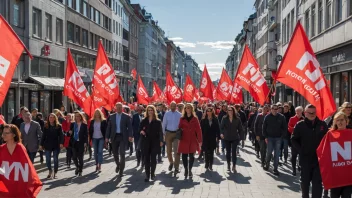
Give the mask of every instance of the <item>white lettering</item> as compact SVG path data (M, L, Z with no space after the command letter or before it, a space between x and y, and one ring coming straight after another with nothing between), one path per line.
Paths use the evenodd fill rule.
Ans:
M5 78L10 65L10 62L6 59L0 55L0 75Z
M3 161L0 170L0 174L4 175L5 178L9 180L10 174L14 169L14 181L19 181L19 174L21 173L22 178L24 182L28 182L29 170L28 163L24 163L24 167L20 162L14 162L10 165L11 164L7 161Z
M344 148L340 146L341 145L337 142L332 142L330 143L331 149L331 157L333 162L336 161L338 161L338 154L345 160L351 160L351 141L347 141L349 142L344 142Z

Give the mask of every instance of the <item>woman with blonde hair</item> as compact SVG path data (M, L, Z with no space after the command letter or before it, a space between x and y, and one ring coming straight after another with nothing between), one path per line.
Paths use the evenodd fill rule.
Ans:
M101 165L103 161L103 150L105 142L105 135L107 127L107 122L104 116L104 115L100 109L96 109L94 113L94 117L92 119L90 123L89 130L89 138L93 143L94 157L96 164L96 171L101 171Z
M192 169L194 161L194 155L197 150L202 146L202 133L199 121L195 113L193 104L187 103L185 106L182 117L181 117L179 125L179 129L182 130L182 136L179 141L178 149L178 153L182 154L182 159L185 171L184 175L186 179L188 175L191 180L193 177Z
M142 121L139 126L139 130L141 135L141 149L143 153L144 159L145 171L146 175L145 182L149 182L149 179L155 180L155 172L156 168L157 156L161 151L161 147L163 144L163 138L162 123L158 118L156 108L152 105L148 105L146 109L145 115Z
M64 139L62 127L58 120L57 116L53 113L50 113L44 126L40 146L40 150L45 150L46 162L47 168L49 169L49 173L47 177L48 179L52 178L56 178L59 163L58 162L58 156L60 152L60 149L64 148L63 147ZM52 170L51 163L51 159L53 153L54 165L54 173Z
M75 174L76 175L82 176L83 164L84 153L86 146L87 148L88 140L88 128L84 115L80 112L75 110L74 115L74 121L71 125L70 130L69 132L71 136L71 140L73 159L74 162L76 167Z
M62 124L65 120L64 116L60 110L58 109L53 109L53 113L57 116L59 123Z
M325 181L323 176L323 182L324 186L329 188L332 180L341 178L342 177L346 177L343 181L345 184L345 186L341 186L335 187L330 189L331 194L331 198L350 198L352 194L352 185L346 185L347 184L352 184L352 179L347 172L339 174L337 171L336 174L330 172L331 168L331 164L326 163L326 159L331 159L331 144L328 142L338 142L342 140L345 140L347 136L343 134L351 134L352 130L347 128L348 123L349 119L347 115L341 111L336 113L334 117L332 126L328 132L321 141L319 146L317 150L317 153L319 161L321 175L330 175ZM327 182L329 183L324 183L324 181Z

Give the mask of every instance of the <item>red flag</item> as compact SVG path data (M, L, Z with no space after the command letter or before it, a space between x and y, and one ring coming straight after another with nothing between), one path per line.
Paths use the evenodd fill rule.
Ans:
M137 73L135 67L133 70L132 68L131 75L134 81L135 79L136 81L136 77Z
M166 81L166 93L165 95L167 99L167 103L169 104L173 101L177 103L180 103L182 100L182 93L180 89L178 87L174 82L170 73L171 72L167 72Z
M329 88L325 79L319 63L316 58L312 48L302 26L298 20L298 22L293 35L276 75L276 80L290 87L299 93L313 105L316 106L317 115L320 119L324 119L336 112L336 106Z
M352 176L351 155L351 151L352 129L346 129L344 130L336 130L330 131L325 135L317 149L317 153L324 189L330 189L340 187L348 186L352 185Z
M165 102L166 100L164 93L162 92L158 85L154 80L153 82L153 95L150 99L150 102Z
M137 93L137 98L138 104L142 104L147 105L149 104L149 98L148 93L146 89L140 76L141 75L139 75L137 87L138 92Z
M6 96L11 83L12 79L14 73L19 59L24 49L32 60L32 56L18 37L11 27L4 18L0 14L0 38L1 42L0 53L0 105L1 107Z
M195 90L194 100L199 100L200 96L199 91L196 87Z
M187 102L192 102L192 100L194 100L196 95L196 91L197 91L193 82L190 76L187 73L186 80L184 88L183 100Z
M231 95L230 103L233 104L239 104L243 103L243 98L242 87L240 86L234 81L233 83L233 87Z
M99 42L96 63L93 80L92 79L92 84L94 87L94 102L98 101L99 103L103 104L106 102L105 108L110 111L120 99L120 92L117 80L116 79L115 73L112 67L103 47L100 40ZM97 106L97 104L94 105Z
M78 105L82 108L87 115L91 116L91 102L92 104L91 98L83 82L79 72L75 64L73 59L69 48L68 47L67 54L67 63L66 70L64 87L63 94L72 100Z
M216 91L216 99L219 101L226 100L224 101L229 101L231 98L231 94L233 87L233 83L231 79L224 68L223 68L220 80L219 81Z
M211 100L213 100L214 97L213 96L214 89L212 89L213 84L209 75L208 72L206 65L205 64L204 69L202 75L200 88L199 89L200 94L202 97L206 97L210 99Z
M42 183L39 178L35 169L27 154L26 149L21 143L18 143L12 154L9 153L6 144L0 145L0 181L3 183L0 183L0 197L26 197L35 198L40 191L42 187Z
M213 99L214 101L217 97L217 91L216 93L217 87L215 87L213 83L211 83L211 87Z
M269 92L269 89L264 78L259 69L259 67L255 59L249 49L247 45L245 45L245 48L242 56L241 61L236 74L235 81L237 83L242 87L247 90L254 99L254 100L258 102L259 104L264 105L265 103L266 98Z

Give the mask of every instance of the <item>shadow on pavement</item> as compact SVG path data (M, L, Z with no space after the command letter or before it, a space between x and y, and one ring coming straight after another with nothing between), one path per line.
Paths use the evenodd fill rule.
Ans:
M240 173L230 173L228 177L226 178L229 180L233 181L238 184L250 184L249 180L253 179L250 177L245 177Z
M209 183L219 184L223 181L225 180L218 172L214 171L209 171L207 170L206 172L199 175L200 178L204 178L204 180L202 181Z
M171 194L179 194L182 188L183 189L189 189L193 188L198 185L200 185L200 182L195 182L192 180L177 180L177 178L173 177L174 178L170 178L169 174L168 174L164 171L157 175L157 180L160 180L160 185L163 185L168 188L171 188L172 192Z
M117 188L117 187L121 181L121 178L116 176L117 177L115 177L108 181L105 181L99 184L89 191L83 193L83 194L92 193L92 192L96 194L105 194L103 195L109 194L116 190Z
M287 185L277 185L277 187L283 190L283 189L287 189L296 192L300 192L300 186L299 182L296 177L294 182L293 180L292 182L292 176L288 174L285 174L282 172L281 171L279 176L276 176L271 173L271 172L266 172L266 174L273 178L277 181L279 181L284 183Z

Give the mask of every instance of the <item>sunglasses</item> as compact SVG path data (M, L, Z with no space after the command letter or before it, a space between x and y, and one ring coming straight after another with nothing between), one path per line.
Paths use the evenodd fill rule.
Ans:
M209 112L213 112L210 110L206 111Z
M272 110L278 110L278 108L272 108Z
M317 113L315 112L306 112L307 114L314 115Z

